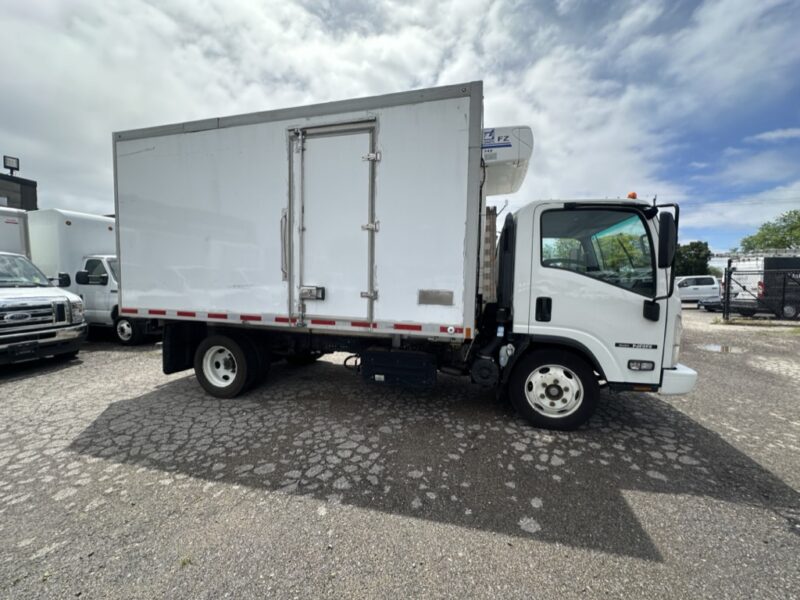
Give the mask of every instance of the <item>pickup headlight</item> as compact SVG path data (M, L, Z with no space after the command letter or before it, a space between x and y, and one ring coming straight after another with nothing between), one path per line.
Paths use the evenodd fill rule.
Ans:
M675 320L674 329L674 333L672 355L672 366L675 367L678 363L680 353L680 349L682 333L682 319L680 315L678 315Z
M70 305L72 318L72 323L82 323L84 320L84 305L82 301L78 300L79 301L70 301Z

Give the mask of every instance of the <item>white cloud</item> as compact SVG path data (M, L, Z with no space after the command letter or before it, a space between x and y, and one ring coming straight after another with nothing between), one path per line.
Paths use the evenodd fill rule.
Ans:
M755 135L747 137L744 141L749 142L775 142L796 139L800 139L800 128L785 128L768 131Z
M744 195L725 201L701 203L691 199L684 202L681 209L680 226L682 230L721 228L755 228L767 221L772 220L787 211L800 208L800 178L788 184L774 187L755 194Z
M753 153L739 152L729 154L721 169L712 174L695 175L692 179L698 181L722 183L727 187L757 184L772 184L789 181L800 175L800 163L792 156L786 153L773 150Z
M624 197L629 191L681 200L688 194L691 182L672 180L663 167L679 146L682 127L709 129L712 116L784 91L800 64L800 45L791 42L798 25L796 14L777 1L715 0L694 9L654 0L617 3L608 8L577 0L562 0L555 5L523 3L516 0L328 1L169 0L155 4L143 0L75 1L67 3L15 2L4 8L0 46L5 65L15 65L14 76L6 79L0 101L2 151L23 157L23 176L38 179L41 203L106 213L112 206L110 132L117 130L484 78L486 125L529 124L534 130L536 148L524 190L510 198L512 209L536 197ZM747 173L764 178L776 164L763 157L752 160Z

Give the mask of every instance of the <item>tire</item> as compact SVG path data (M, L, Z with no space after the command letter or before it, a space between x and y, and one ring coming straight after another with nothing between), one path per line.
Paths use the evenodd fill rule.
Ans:
M114 329L115 336L118 342L123 345L135 345L141 343L145 335L144 325L136 319L131 319L124 316L115 318Z
M800 314L800 306L796 306L791 304L786 304L788 305L784 305L779 318L792 320L797 319Z
M752 317L755 316L756 312L755 310L745 309L740 309L736 311L740 316L748 317Z
M557 350L542 350L529 353L518 361L511 374L508 385L508 396L516 411L530 423L536 427L559 430L574 430L587 421L595 411L599 398L600 388L592 368L581 358L569 352Z
M243 392L252 384L257 373L252 367L254 358L254 352L250 345L230 336L224 335L213 335L204 339L199 345L195 353L194 362L195 374L199 383L207 393L215 397L228 399L236 397Z
M289 365L295 367L306 366L312 364L323 355L321 353L305 352L304 353L294 354L286 356L286 360Z

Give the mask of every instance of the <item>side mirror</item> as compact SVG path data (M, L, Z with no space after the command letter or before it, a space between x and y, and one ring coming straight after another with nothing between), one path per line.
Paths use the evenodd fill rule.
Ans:
M60 272L58 275L58 287L65 288L71 286L71 279L68 273Z
M677 229L673 215L668 212L662 212L659 217L659 234L658 257L658 268L664 269L672 266L674 261L677 247Z
M76 272L75 276L75 280L77 284L82 285L89 285L89 280L88 271L83 270Z

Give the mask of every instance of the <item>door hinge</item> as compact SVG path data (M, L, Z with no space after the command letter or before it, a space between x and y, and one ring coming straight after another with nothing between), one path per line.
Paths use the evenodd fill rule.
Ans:
M372 152L362 156L362 160L367 161L376 161L376 162L381 160L381 153L379 152Z
M361 226L361 229L365 231L369 231L378 232L380 224L379 221L374 221L376 222L366 224Z
M372 300L377 300L378 298L378 292L379 291L375 290L372 292L361 292L359 297Z

